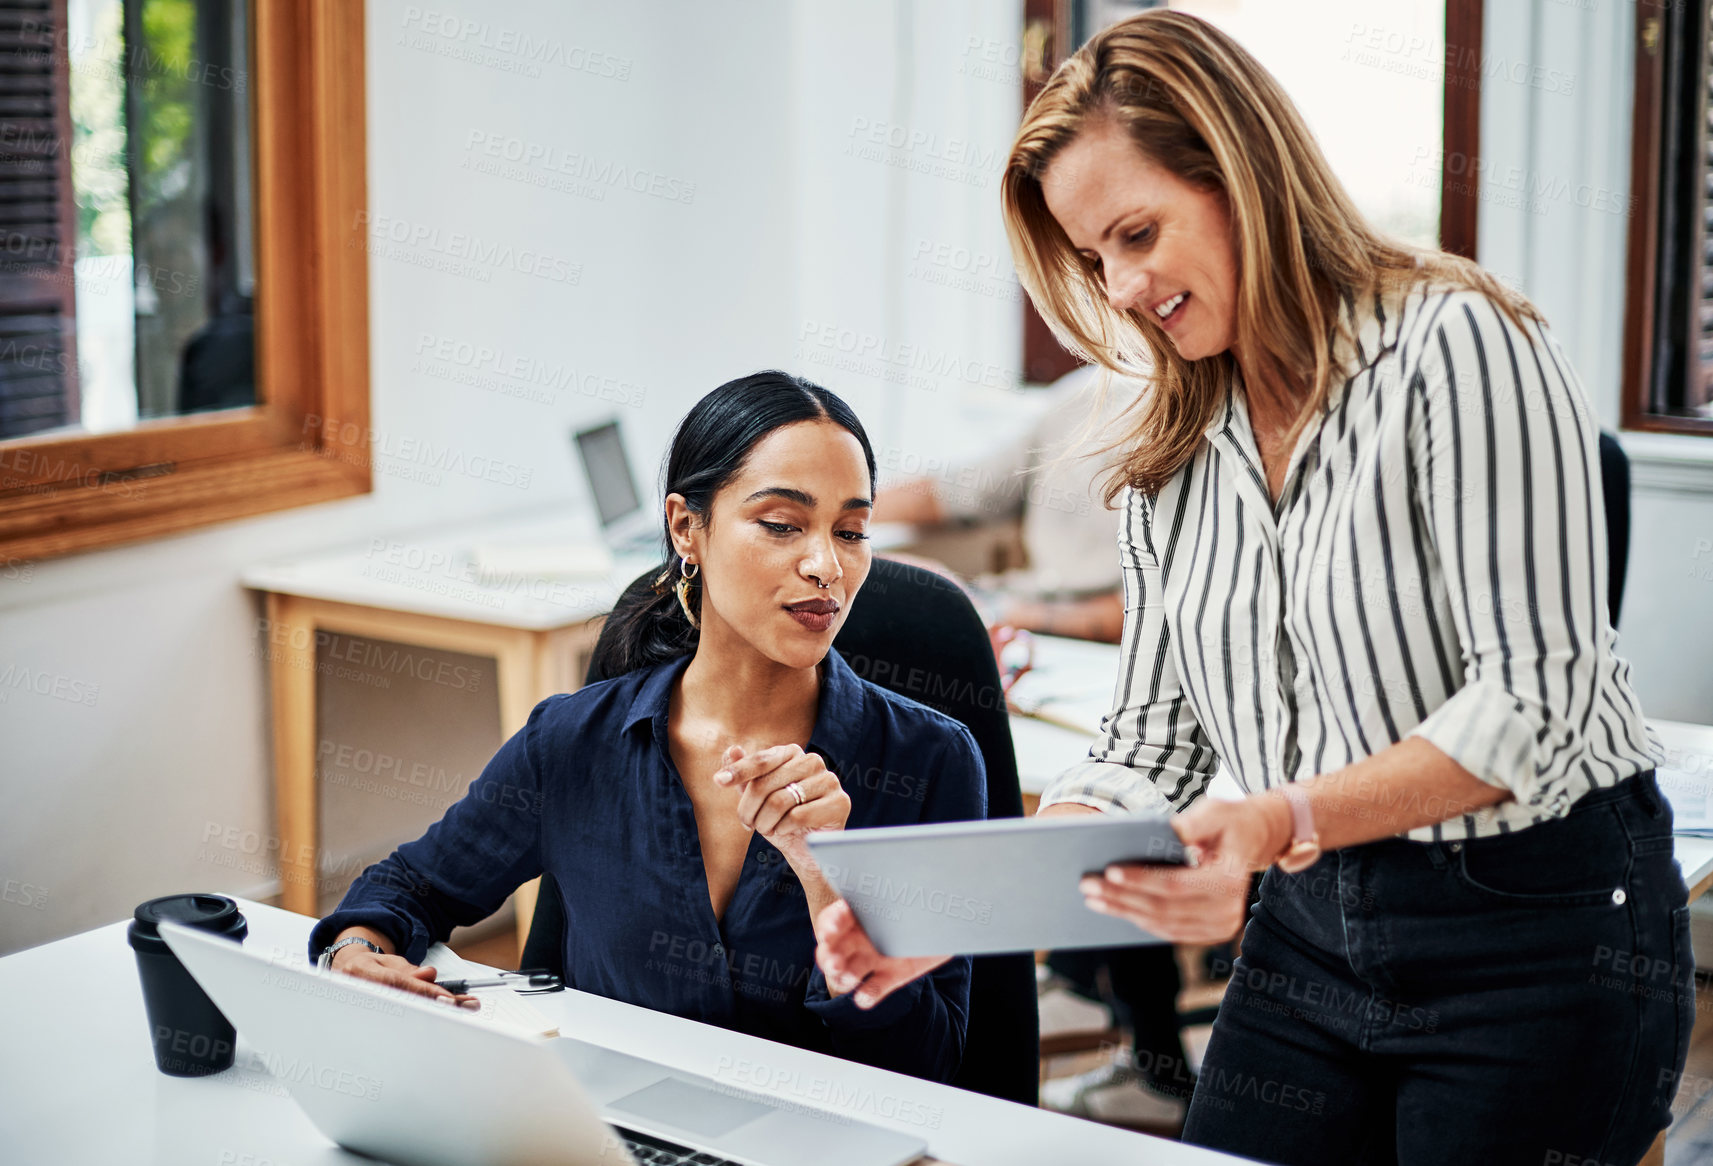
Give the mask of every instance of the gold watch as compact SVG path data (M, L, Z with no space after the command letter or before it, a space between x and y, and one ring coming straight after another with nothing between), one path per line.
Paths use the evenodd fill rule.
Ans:
M1275 864L1286 873L1298 873L1313 865L1322 856L1322 849L1314 823L1313 815L1307 794L1293 784L1286 784L1278 790L1292 808L1293 834L1289 845L1275 860Z

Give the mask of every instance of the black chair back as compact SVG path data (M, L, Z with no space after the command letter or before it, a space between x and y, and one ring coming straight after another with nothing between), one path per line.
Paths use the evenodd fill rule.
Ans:
M952 582L921 568L878 558L834 645L855 673L881 687L919 701L966 724L983 754L988 784L989 818L1022 817L1023 805L1000 677L983 623L967 596ZM1038 1099L1039 1033L1033 953L975 957L973 966L966 1045L961 1067L951 1083L961 1088L1033 1106ZM544 876L521 966L562 972L565 919L559 892L550 875ZM652 573L638 578L626 590L627 595L649 586ZM586 683L604 679L592 667Z
M1617 627L1625 585L1629 547L1630 507L1631 488L1628 458L1615 436L1603 430L1599 435L1599 454L1602 490L1608 540L1609 574L1608 606L1610 624Z

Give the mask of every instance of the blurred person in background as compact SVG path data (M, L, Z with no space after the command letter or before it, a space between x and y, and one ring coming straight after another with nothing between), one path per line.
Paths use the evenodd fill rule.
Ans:
M1118 642L1123 626L1122 579L1115 555L1119 513L1103 504L1094 482L1099 462L1077 454L1100 396L1096 366L1085 366L1065 375L1041 393L1046 399L1045 409L1025 431L979 459L951 467L938 476L916 478L881 488L876 497L875 521L937 526L958 522L991 523L1021 517L1022 539L1028 566L967 581L988 625L1112 643ZM1116 417L1135 396L1134 383L1114 380L1108 388L1101 421ZM912 557L912 561L953 576L943 565Z

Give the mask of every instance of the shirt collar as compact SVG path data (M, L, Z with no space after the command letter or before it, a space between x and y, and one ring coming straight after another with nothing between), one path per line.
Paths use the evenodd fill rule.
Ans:
M1397 346L1403 327L1403 305L1401 296L1383 296L1377 292L1357 295L1343 294L1338 305L1338 321L1333 326L1333 379L1326 395L1326 412L1331 413L1345 390L1345 383ZM1225 380L1225 400L1216 408L1202 433L1210 442L1229 429L1234 432L1242 425L1235 400L1242 377L1236 361L1232 361L1232 373Z
M1326 409L1330 412L1342 394L1347 381L1375 363L1399 342L1403 315L1401 297L1388 297L1373 292L1357 296L1341 295L1337 320L1333 330L1331 360L1333 370ZM1211 440L1227 430L1239 428L1242 422L1235 409L1235 397L1241 382L1241 372L1232 360L1222 404L1216 408L1204 431L1204 437Z
M862 682L834 648L829 648L825 659L816 721L809 743L810 747L834 760L847 760L862 737L865 694ZM655 666L644 679L631 702L622 724L623 731L627 733L640 723L653 723L658 717L664 727L674 683L688 665L691 656L687 654Z
M1403 314L1403 296L1372 291L1356 296L1345 295L1341 299L1338 320L1333 339L1332 360L1335 381L1347 380L1374 364L1398 343L1402 328Z

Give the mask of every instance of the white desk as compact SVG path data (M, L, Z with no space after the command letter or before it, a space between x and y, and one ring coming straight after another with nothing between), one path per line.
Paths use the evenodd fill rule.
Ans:
M204 1079L168 1078L154 1068L136 968L121 922L0 959L0 998L7 999L0 1034L0 1160L23 1164L156 1163L160 1166L295 1166L372 1161L341 1150L322 1136L270 1076L255 1068L242 1032L233 1070ZM1028 1166L1075 1160L1206 1166L1238 1159L957 1090L574 991L531 997L531 1004L558 1021L562 1032L748 1089L774 1092L796 1105L831 1095L851 1099L846 1114L925 1137L937 1158L967 1166ZM241 901L251 929L246 947L303 954L313 920L274 908Z
M1036 634L1032 670L1019 679L1011 695L1032 712L1028 715L1013 712L1010 723L1022 791L1028 804L1037 799L1051 779L1068 766L1084 759L1110 708L1120 661L1118 645ZM1210 796L1229 799L1240 798L1243 793L1229 773L1221 770L1209 785Z

